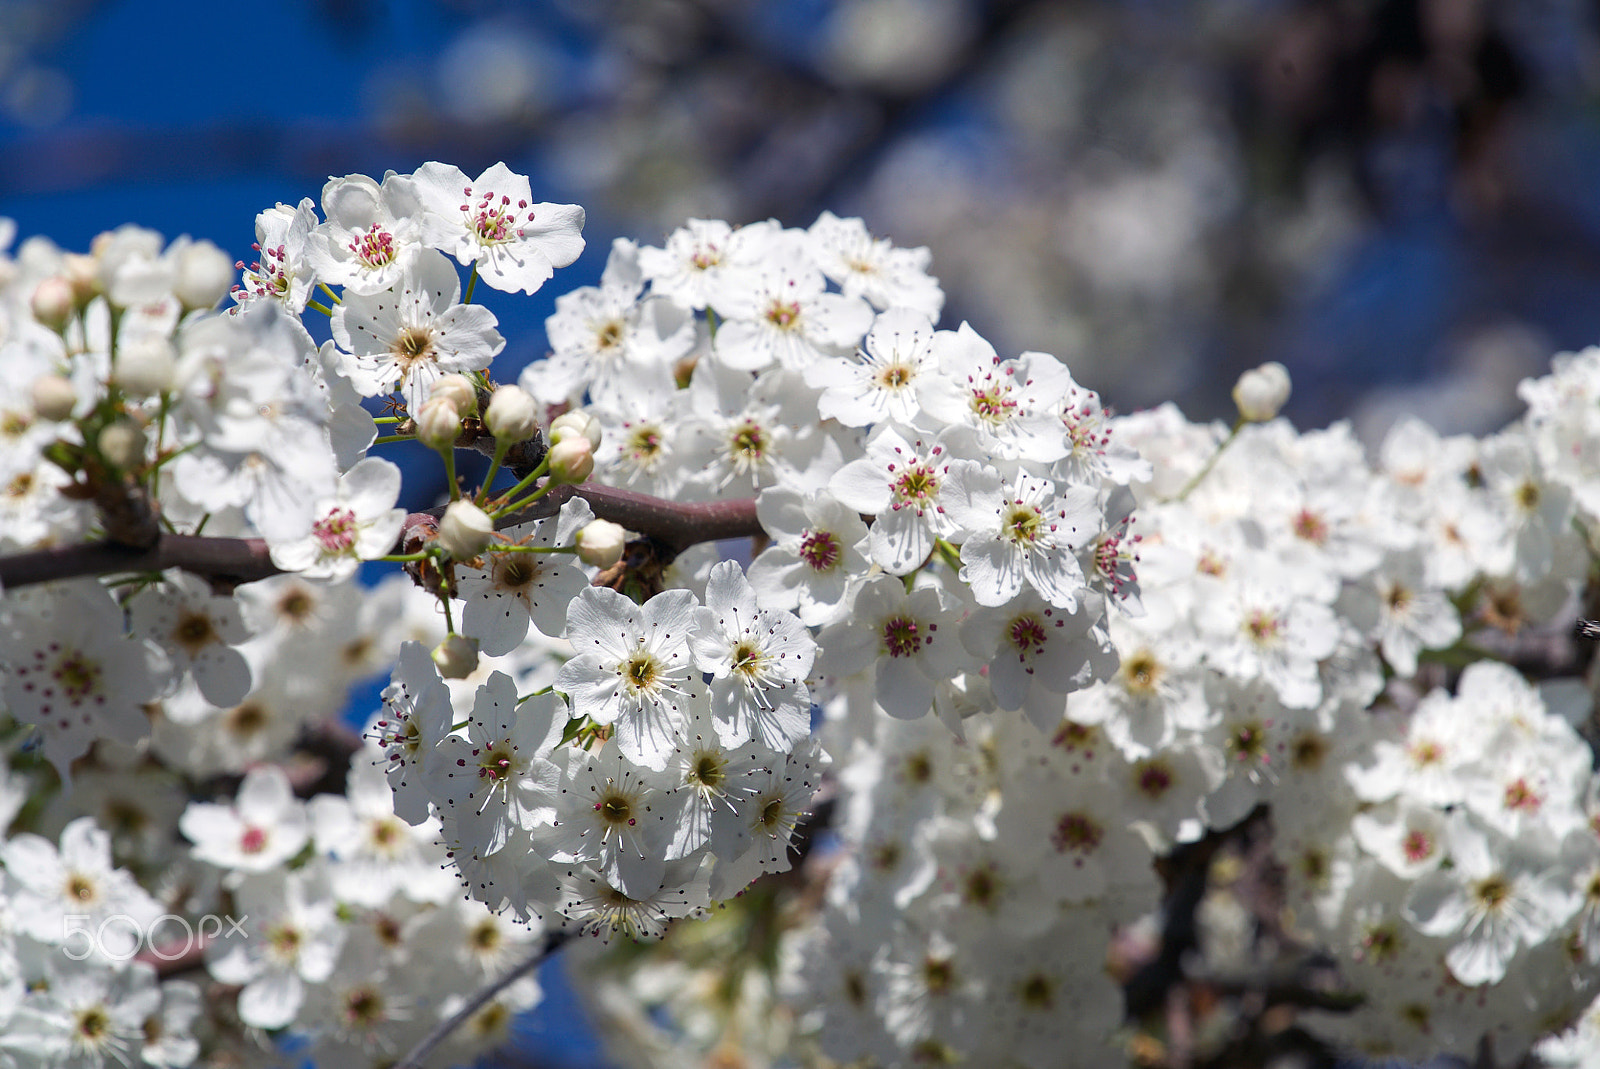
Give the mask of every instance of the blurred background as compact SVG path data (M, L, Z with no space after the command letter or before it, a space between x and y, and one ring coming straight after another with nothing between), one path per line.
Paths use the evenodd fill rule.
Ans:
M1369 439L1402 411L1418 412L1443 429L1487 431L1514 414L1513 385L1559 350L1600 342L1600 160L1596 4L1590 0L846 0L281 0L269 5L93 0L0 0L0 211L72 248L124 220L210 238L246 260L256 210L318 193L328 175L406 171L431 158L474 172L499 159L533 176L537 196L585 204L590 255L532 300L496 306L514 339L509 363L538 356L553 291L594 280L614 235L655 242L690 215L808 225L825 206L905 245L928 245L949 297L945 326L968 319L1003 351L1049 350L1124 411L1175 398L1193 416L1231 415L1226 395L1238 370L1270 358L1289 365L1297 386L1290 412L1303 426L1351 416Z
M968 320L1002 352L1052 351L1121 411L1175 399L1193 417L1231 417L1228 392L1239 370L1271 358L1288 365L1296 386L1288 413L1303 427L1348 417L1371 442L1401 413L1416 412L1444 431L1490 431L1516 414L1515 382L1545 367L1551 353L1600 341L1600 4L1592 0L842 0L286 0L250 5L180 0L0 0L0 215L74 250L123 221L210 239L248 262L256 211L318 194L328 175L408 171L433 158L475 173L499 159L532 177L536 198L584 204L589 252L532 299L489 295L510 341L502 377L543 352L543 323L557 292L596 281L613 237L656 243L690 215L806 226L826 207L906 246L927 245L948 296L944 327ZM547 974L553 997L531 1028L526 1066L598 1064L593 1042L570 1031L571 996Z

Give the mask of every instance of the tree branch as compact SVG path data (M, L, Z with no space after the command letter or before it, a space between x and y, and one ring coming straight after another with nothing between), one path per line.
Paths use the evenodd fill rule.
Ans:
M482 988L451 1017L435 1027L396 1065L394 1069L418 1069L438 1045L452 1032L512 983L534 971L549 955L571 936L563 929L548 932L525 961L502 977Z
M0 558L0 590L69 578L125 572L159 571L176 567L200 576L222 591L283 572L273 564L263 539L183 535L163 532L150 548L140 549L108 540L38 550ZM595 484L557 487L535 505L501 521L501 528L554 515L575 493L588 501L596 516L653 539L676 554L699 542L760 535L762 531L756 518L754 498L694 503L681 503ZM443 512L442 507L409 517L400 538L425 515L431 523Z

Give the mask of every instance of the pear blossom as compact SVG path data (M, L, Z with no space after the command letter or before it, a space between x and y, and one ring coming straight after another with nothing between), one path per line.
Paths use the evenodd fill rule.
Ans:
M452 255L463 265L474 264L478 276L498 291L534 293L552 276L554 269L572 264L585 248L580 232L586 218L582 207L545 202L533 203L529 178L512 173L504 163L496 163L472 181L457 167L431 162L418 169L412 177L417 196L425 210L424 239L429 246Z
M1519 951L1542 940L1577 911L1577 902L1562 885L1561 874L1549 868L1558 847L1542 837L1512 841L1502 837L1459 810L1450 817L1446 831L1451 867L1428 872L1413 885L1403 913L1424 934L1452 941L1444 958L1453 976L1463 984L1476 985L1500 980Z
M179 829L194 843L193 856L223 868L244 872L268 872L299 853L309 839L310 829L304 805L294 797L286 774L277 766L260 766L247 774L232 804L192 802L179 820Z
M892 574L902 575L919 568L933 551L936 539L951 537L960 528L944 509L951 475L977 465L960 457L967 455L967 432L958 428L929 441L919 437L908 441L891 423L875 427L866 444L866 455L843 466L828 482L828 491L842 504L861 513L876 516L870 535L872 560Z
M76 580L8 593L0 605L0 661L5 667L3 691L8 712L19 721L36 725L45 741L45 754L66 779L70 762L83 753L95 739L105 737L133 743L149 732L142 703L154 696L168 668L155 646L123 633L120 608L105 589L92 580Z
M561 555L537 550L571 546L581 531L595 520L587 502L576 497L564 504L557 518L505 529L501 533L515 545L535 551L487 553L487 568L459 567L457 595L465 602L462 624L465 631L479 639L481 651L492 656L510 653L527 635L530 622L543 634L555 638L565 631L568 607L587 585L587 577Z
M1000 606L1016 596L1027 583L1052 605L1070 612L1075 610L1084 575L1075 553L1098 535L1101 523L1096 489L1085 486L1070 486L1059 496L1053 483L1019 472L1009 490L1002 491L998 474L968 465L952 472L943 497L945 515L960 529L962 567L959 578L968 583L979 605Z
M803 624L813 627L833 622L847 609L847 595L854 581L867 572L868 530L858 514L823 491L804 496L783 488L764 489L757 501L757 516L773 544L758 555L747 570L747 578L763 606L795 611Z
M374 294L390 288L421 251L423 212L413 179L390 172L380 183L362 174L330 179L322 190L321 203L326 220L310 234L306 255L321 282L342 287L348 294Z
M690 643L696 666L713 677L710 686L712 716L720 742L729 749L751 740L785 753L810 732L810 697L804 681L811 670L816 646L797 618L785 612L760 608L754 590L735 562L725 561L713 567L706 589L706 605L696 610L696 629Z
M680 704L698 682L691 683L692 658L689 643L697 606L693 593L681 590L664 591L640 606L607 588L586 587L568 609L568 637L578 654L561 667L555 686L569 696L574 716L586 716L601 725L616 723L618 748L628 759L653 771L662 771L671 752L675 725L681 721Z
M460 841L488 855L502 849L517 831L526 833L555 819L554 797L560 769L548 759L566 724L566 706L557 695L544 694L519 703L514 682L503 672L494 672L477 692L464 737L453 734L439 742L434 760L423 768L429 791L452 816Z
M260 258L247 266L241 261L234 266L244 272L241 283L233 288L232 295L241 307L253 302L269 300L278 302L296 315L304 310L316 280L316 274L310 258L311 236L317 225L315 206L310 198L303 198L298 205L291 207L281 203L257 216L255 228L256 240L252 246Z
M872 237L861 218L840 218L825 210L807 231L809 249L821 271L840 286L844 295L863 297L879 310L897 307L913 309L929 320L937 320L945 299L938 281L927 273L932 254L926 247L897 248L887 239Z
M889 420L905 426L917 426L920 413L919 394L939 374L932 321L920 311L896 306L877 316L854 358L835 358L816 361L805 370L807 384L824 391L818 401L818 414L824 418L833 418L847 426L863 427Z
M314 578L344 580L354 575L361 561L375 559L393 551L406 516L406 510L396 507L401 487L401 470L389 460L367 456L341 475L333 496L320 501L312 508L313 520L307 533L295 539L276 538L268 539L273 561L278 567Z
M128 604L132 630L163 647L173 668L187 671L209 703L222 707L237 705L251 688L251 668L237 647L250 637L235 600L217 596L198 578L174 570L167 573L163 582L139 593Z
M726 319L717 329L712 350L716 358L730 368L756 372L775 364L793 371L803 371L829 356L837 355L861 337L872 324L872 308L861 298L826 292L822 273L799 259L776 259L742 276L743 285L725 285L716 310Z
M426 250L404 270L390 287L372 294L352 294L336 307L330 324L334 339L347 355L343 371L363 396L378 396L392 391L402 393L410 410L420 409L435 382L448 373L484 370L505 345L493 313L479 305L460 305L460 279L444 255Z

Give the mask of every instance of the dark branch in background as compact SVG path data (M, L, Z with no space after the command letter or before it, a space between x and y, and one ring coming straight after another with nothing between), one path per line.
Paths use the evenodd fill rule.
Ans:
M12 589L65 578L180 568L206 579L222 590L282 573L272 562L264 539L230 538L162 533L153 546L142 550L106 540L0 557L0 589ZM700 542L760 535L762 531L756 518L754 498L684 504L599 485L559 486L536 505L500 522L501 528L555 515L561 504L576 494L588 501L596 516L648 537L675 554ZM409 516L401 540L412 526L436 520L443 507Z

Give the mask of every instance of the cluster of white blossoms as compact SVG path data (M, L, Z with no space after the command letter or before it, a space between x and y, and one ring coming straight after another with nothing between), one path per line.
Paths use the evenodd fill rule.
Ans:
M477 178L433 162L411 174L330 179L320 201L263 211L242 281L215 247L125 226L78 256L34 237L0 260L0 365L17 388L0 397L0 566L0 691L13 731L0 796L0 1065L261 1063L277 1058L387 1065L557 930L650 940L739 898L762 875L788 872L810 843L827 887L773 924L765 985L735 985L709 961L663 985L692 1045L812 1043L835 1060L1029 1067L1114 1063L1128 1040L1116 940L1162 908L1161 856L1269 810L1294 938L1332 953L1360 1008L1302 1018L1330 1043L1368 1055L1471 1053L1486 1036L1504 1060L1579 1017L1600 982L1600 795L1579 725L1593 705L1584 680L1529 680L1471 638L1570 623L1600 542L1600 350L1559 359L1552 377L1524 385L1527 419L1481 442L1401 424L1371 463L1345 426L1301 434L1276 417L1290 384L1273 364L1240 379L1236 426L1194 425L1173 407L1115 417L1050 354L1001 355L970 326L939 329L943 297L924 249L900 249L829 213L807 229L694 221L655 247L615 241L600 284L557 297L547 357L497 386L492 362L505 343L475 287L531 294L582 252L581 208L533 201L528 180L497 164ZM336 795L290 758L364 679L390 678ZM431 1061L471 1059L539 996L530 978L501 990ZM793 1009L794 1030L708 1023L689 1000L737 987ZM407 516L390 446L439 454L450 498L428 516ZM759 536L746 566L681 526L736 498ZM230 995L204 1003L171 962L188 956ZM120 544L53 583L35 582L96 538ZM1598 1056L1583 1026L1541 1049L1577 1063ZM238 922L170 955L172 931L224 916ZM825 842L801 831L822 786L835 802ZM477 488L456 478L457 448L493 456ZM636 542L595 512L633 500ZM410 570L364 586L356 571L383 559Z

